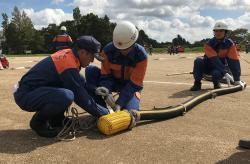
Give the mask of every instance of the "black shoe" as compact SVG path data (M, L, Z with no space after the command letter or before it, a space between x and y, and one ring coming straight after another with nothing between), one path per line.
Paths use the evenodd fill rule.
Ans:
M65 114L60 114L60 115L53 117L50 121L50 125L53 127L62 127L64 125L64 121L68 122L67 121L67 118L63 115Z
M219 82L218 84L214 84L214 89L220 89L221 88L221 84Z
M190 89L190 91L197 91L201 90L201 82L194 82L194 84Z
M62 128L58 128L56 127L54 128L50 125L49 120L43 120L38 117L38 111L32 118L30 122L30 126L32 130L34 130L39 136L44 137L51 138L56 137L59 132L60 132Z
M250 149L250 139L241 139L239 142L239 147L246 148L246 149Z

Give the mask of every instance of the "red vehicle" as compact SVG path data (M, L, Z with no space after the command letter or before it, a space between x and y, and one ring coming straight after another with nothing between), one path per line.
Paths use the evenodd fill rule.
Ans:
M178 52L182 52L182 54L185 50L185 48L180 46L178 46Z
M0 61L4 69L5 68L9 68L9 63L6 56L4 56L4 55L0 57Z

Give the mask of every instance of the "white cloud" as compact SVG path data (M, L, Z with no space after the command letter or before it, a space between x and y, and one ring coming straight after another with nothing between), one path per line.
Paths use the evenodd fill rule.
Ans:
M83 15L84 14L91 13L91 12L96 14L104 16L103 15L105 14L104 10L108 5L108 4L107 0L90 0L92 1L86 0L74 0L73 2L68 5L70 5L74 7L79 7Z
M207 1L201 0L197 0L192 2L193 6L197 6L201 8L213 8L222 9L233 10L242 9L246 10L250 9L250 1L248 0L205 0Z
M48 8L38 11L34 11L34 9L23 9L31 19L34 24L36 28L39 28L47 26L49 24L54 23L58 25L63 21L69 20L73 20L73 18L72 13L66 13L61 9L53 9Z
M141 29L145 30L147 34L148 34L153 38L159 41L170 41L179 34L185 38L192 42L198 40L211 37L213 33L212 32L211 27L201 27L203 26L192 27L187 23L183 22L179 19L176 19L169 21L164 20L160 19L151 19L153 20L139 21L137 26Z
M189 25L187 23L183 23L182 21L178 19L173 19L175 20L172 20L170 27L180 29L185 29L189 28Z
M137 0L117 1L107 0L101 1L95 0L90 3L86 0L74 0L72 4L74 7L78 6L81 10L82 14L86 14L90 12L93 12L101 16L106 14L115 22L119 20L128 20L132 22L141 29L145 30L146 33L151 37L159 41L169 41L173 39L177 34L181 34L182 36L186 36L188 40L193 41L202 39L203 34L196 34L196 31L200 33L205 29L209 29L214 24L215 20L211 17L203 17L199 15L199 7L191 5L195 1L189 0L168 0L170 1L162 0ZM205 32L205 36L208 37L209 32Z
M236 29L237 28L248 28L246 29L250 30L250 12L245 12L244 15L241 16L235 19L231 18L222 19L219 21L223 21L227 23L232 30Z
M54 4L58 4L64 2L64 0L52 0L53 5Z
M243 15L236 18L228 18L225 14L225 18L220 20L227 22L232 29L241 28L246 28L250 29L250 0L172 0L129 0L125 1L103 0L73 0L69 5L72 7L79 7L82 14L87 14L91 12L100 16L108 15L111 21L115 22L121 20L128 20L132 22L141 29L142 29L151 37L159 41L171 41L178 33L191 42L205 38L212 37L212 27L217 20L211 16L202 16L200 12L203 9L208 9L229 10L233 12L238 11L236 10L244 11ZM50 23L54 23L58 24L62 21L68 20L72 20L72 13L66 13L60 9L46 9L39 11L35 11L32 9L24 9L37 27L47 26ZM59 3L66 0L52 0L55 2Z
M75 0L69 5L76 6L87 6L85 7L93 5L93 2L88 0Z
M199 26L206 27L211 27L215 24L215 20L211 17L208 16L204 17L200 15L194 15L190 17L189 20L191 27L201 27Z

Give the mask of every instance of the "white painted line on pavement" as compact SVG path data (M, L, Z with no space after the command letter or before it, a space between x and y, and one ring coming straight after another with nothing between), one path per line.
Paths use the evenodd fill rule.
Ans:
M192 83L187 83L173 82L159 81L144 81L144 83L148 83L163 84L178 85L186 85L191 86L194 84ZM201 85L212 86L212 81L211 84L207 84L205 83L204 85L204 83ZM222 86L227 86L224 84L222 84Z
M162 84L167 84L180 85L189 85L189 86L194 84L190 83L186 83L174 82L158 81L144 81L144 83L149 83ZM210 85L208 84L203 84L206 85Z

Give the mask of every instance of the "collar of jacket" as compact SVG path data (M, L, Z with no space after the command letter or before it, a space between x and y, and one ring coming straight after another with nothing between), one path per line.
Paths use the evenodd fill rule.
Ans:
M135 55L136 45L135 43L132 47L132 49L128 54L127 56L129 56L127 57L133 60L135 59Z
M79 56L79 54L76 49L77 48L73 48L71 49L74 55L78 60L80 64L80 68L79 68L81 71L81 64Z
M225 43L227 38L225 37L222 39L221 40L217 39L215 37L213 38L217 44L220 43L222 44Z
M59 33L59 35L67 35L67 33L66 32L63 32Z
M73 53L77 58L80 62L79 54L76 49L77 48L73 48L71 49Z
M129 52L127 55L122 55L119 49L116 50L120 53L117 53L117 55L121 56L125 56L123 57L128 58L132 60L132 61L135 60L135 54L136 44L132 45L132 50L130 51Z

